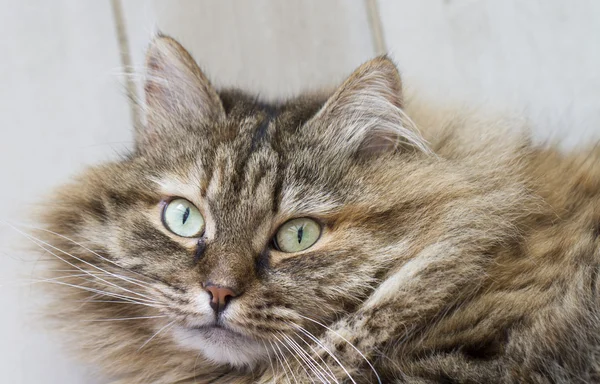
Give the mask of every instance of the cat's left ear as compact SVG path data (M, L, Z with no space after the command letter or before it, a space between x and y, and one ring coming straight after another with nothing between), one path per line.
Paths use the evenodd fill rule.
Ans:
M216 91L189 53L176 41L169 37L160 35L151 42L146 55L146 73L144 86L145 106L145 124L136 130L136 142L139 148L150 145L156 140L160 140L162 135L173 135L176 130L187 129L201 124L209 120L213 121L221 119L225 116L223 105Z
M322 108L307 124L333 150L337 152L350 150L354 153L372 155L394 151L400 147L409 147L425 152L430 151L408 116L403 112L402 83L399 73L394 63L386 56L380 56L365 63L352 73L328 100Z

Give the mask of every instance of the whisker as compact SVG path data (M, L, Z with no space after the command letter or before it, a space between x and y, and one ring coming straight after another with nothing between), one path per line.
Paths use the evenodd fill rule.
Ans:
M198 353L194 362L193 372L194 378L194 384L197 384L197 378L196 369L198 362L199 359L201 355L202 354Z
M144 295L113 283L108 281L93 274L89 273L80 267L68 261L41 245L43 244L52 248L87 265L100 271L108 275L118 278L118 277L111 273L99 267L92 264L56 247L32 236L25 233L12 226L11 227L17 232L24 236L44 250L48 252L62 261L81 271L90 275L107 284L130 293L147 299L151 301L155 301L151 297Z
M290 337L286 335L282 332L279 332L282 337L286 340L289 346L295 350L298 355L314 374L316 374L321 383L326 383L330 384L330 381L323 375L323 371L322 367L318 366L313 358L296 342Z
M283 365L282 361L281 361L277 352L274 347L273 342L269 340L269 343L274 354L277 360L278 365L277 366L277 374L279 374L280 370L280 366L283 370L285 375L288 380L288 383L291 383L287 374L287 373L284 368ZM275 377L275 373L274 371L274 375Z
M314 354L314 356L304 349L300 345L296 340L291 339L305 355L310 358L314 365L318 367L319 371L323 373L323 377L329 384L330 380L329 379L333 380L334 383L339 383L333 372L329 366L321 356L315 349L312 345L305 340L300 335L296 333L299 337L298 337L305 345L309 347ZM313 357L317 356L320 361L320 363Z
M147 288L151 289L155 288L153 286L141 280L130 277L115 273L113 273L114 275L115 276L123 280L125 280L131 283L139 286L143 288ZM127 270L128 274L132 272Z
M293 372L291 372L291 368L285 359L281 350L277 344L277 342L273 343L271 341L271 345L276 347L279 352L278 354L274 349L274 351L279 361L283 371L287 378L289 383L291 384L291 381L288 372L285 368L283 361L285 361L285 363L288 367L290 371L290 372L294 378L294 380L297 384L297 381L293 375Z
M353 378L345 367L335 355L326 347L311 333L302 327L298 325L293 323L288 323L293 326L294 326L303 333L310 338L328 353L336 362L342 369L353 383L357 384Z
M329 327L316 320L307 317L300 314L297 315L299 316L323 327L331 332L335 334L354 349L364 360L369 366L373 372L376 376L379 384L382 384L382 382L379 375L372 364L360 350L341 335L340 334Z
M29 286L33 284L43 283L55 281L59 281L64 279L68 279L78 277L82 278L87 277L87 274L74 274L70 275L65 275L57 277L44 279L32 279L16 280L11 282L5 283L0 285L0 287L5 286L21 287L25 286ZM88 278L83 280L89 280Z
M118 279L135 281L141 282L142 281L138 280L128 277L114 273L111 274L113 275L108 275L94 271L85 271L86 274L92 275L92 274L108 276L113 277L117 277ZM54 272L80 272L80 270L66 269L50 269L46 268L45 271ZM153 289L155 288L150 285L148 285L143 287ZM52 259L47 259L50 260L54 260Z
M104 257L96 252L92 250L80 243L63 235L44 228L34 226L25 224L18 224L21 226L32 229L42 231L48 233L68 241L80 247L89 252L100 259L130 273L138 275L146 279L150 279L149 277L137 272L128 270L117 263L109 259ZM134 279L130 277L124 277L124 278L133 282L137 282L142 287L151 288L151 286L143 283L146 283L140 280ZM9 226L18 231L14 226L9 223L4 222L0 221L4 223Z
M125 300L129 300L135 303L140 304L147 305L145 306L160 308L161 306L151 303L145 303L140 299L115 293L104 291L98 289L71 284L59 281L52 281L48 283L68 286L74 288L80 289L86 291L95 293L106 296L113 297Z
M330 367L329 366L320 355L313 347L313 346L301 337L299 337L300 340L309 347L312 351L321 361L325 367L329 372L329 373L324 370L323 370L327 376L328 376L337 383L339 383ZM318 364L316 361L314 362ZM318 365L322 367L320 364Z
M81 322L99 322L120 321L138 320L143 319L152 319L168 317L167 315L161 315L159 316L145 316L137 317L121 318L103 319L85 320L81 320Z
M306 369L304 365L298 358L294 352L288 347L287 342L283 342L275 335L273 335L280 343L290 354L298 363L305 372L308 378L314 383L314 381L311 377L311 376Z
M72 300L68 302L90 303L100 303L121 304L127 304L140 305L144 305L148 305L144 303L138 303L130 301L107 300Z
M137 302L145 302L149 304L164 306L158 301L150 299L146 299L141 297L133 297L118 293L114 292L110 292L90 287L84 287L91 291L106 294L110 293L114 296L131 299ZM121 287L115 284L112 284L104 279L90 274L86 271L82 269L83 272L101 281L108 283L108 285L116 288L124 290L127 292L135 293ZM84 279L88 282L96 284L97 280L90 279ZM84 288L83 286L74 284L69 285L80 288ZM51 283L55 283L58 281L45 281ZM60 258L59 256L56 257Z
M157 305L139 302L132 298L130 300L129 296L126 296L119 294L106 291L96 290L98 289L82 286L76 286L80 289L91 293L98 292L91 295L85 300L71 300L71 302L79 302L83 303L90 302L103 302L100 300L93 300L96 298L104 296L111 297L119 299L120 300L104 300L104 302L111 303L127 303L139 305L145 305L149 307L158 308L164 308L164 305L156 304ZM76 293L74 292L70 295L75 295Z
M275 374L275 370L273 364L272 358L268 346L267 348L266 343L263 339L262 342L264 346L264 347L267 352L269 360L269 362L271 369L271 373L272 371L274 376Z
M282 364L276 351L272 341L268 340L274 355L277 360L277 365L276 363L277 368L277 372L273 371L273 376L275 377L276 372L278 375L280 371L280 367ZM289 378L288 381L289 383Z
M174 320L161 328L147 340L139 347L137 351L139 351L156 337L157 335L168 327L172 325L177 321L175 320Z

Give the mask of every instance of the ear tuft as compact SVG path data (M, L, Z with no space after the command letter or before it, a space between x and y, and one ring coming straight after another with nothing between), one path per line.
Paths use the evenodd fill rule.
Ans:
M407 146L423 152L430 152L424 140L420 135L414 124L403 111L402 86L401 78L395 65L387 56L380 56L365 63L352 73L329 99L316 116L309 122L317 127L337 151L347 147L361 154L372 155L396 150L400 146Z
M160 135L184 126L193 126L208 120L217 120L223 118L225 114L221 101L217 93L189 53L174 39L164 35L160 34L151 42L147 51L145 64L146 70L144 88L146 125L137 130L138 146L153 142Z

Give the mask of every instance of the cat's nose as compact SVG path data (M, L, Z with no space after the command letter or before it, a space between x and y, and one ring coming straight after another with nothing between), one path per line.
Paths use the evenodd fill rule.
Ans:
M210 305L217 314L223 311L231 299L237 296L234 291L230 288L217 285L210 283L204 285L205 290L209 293L210 297Z

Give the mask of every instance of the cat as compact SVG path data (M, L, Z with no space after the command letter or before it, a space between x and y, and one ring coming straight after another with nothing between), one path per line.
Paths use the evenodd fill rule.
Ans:
M272 104L237 89L216 90L186 50L172 38L160 34L150 43L146 58L144 121L135 131L135 148L121 160L93 167L56 191L48 208L39 217L44 226L35 232L38 245L56 257L48 272L56 287L49 320L61 326L68 345L118 383L553 383L600 382L599 345L600 151L593 149L562 153L550 145L533 145L526 124L516 119L481 115L456 108L444 108L403 96L401 79L395 64L385 55L362 64L335 91L307 94Z

